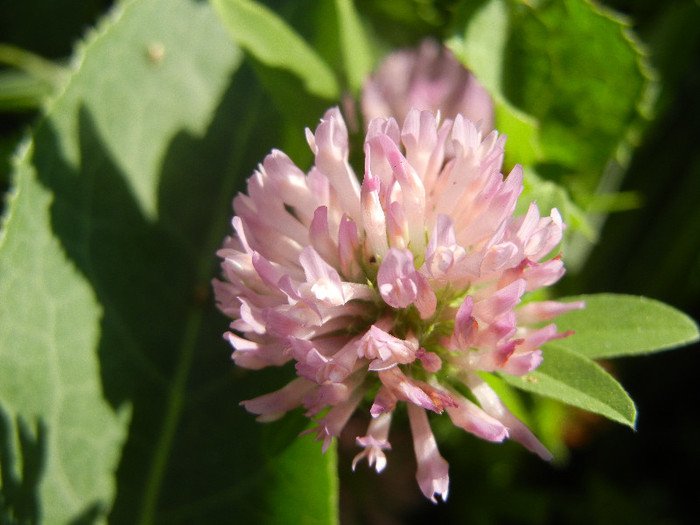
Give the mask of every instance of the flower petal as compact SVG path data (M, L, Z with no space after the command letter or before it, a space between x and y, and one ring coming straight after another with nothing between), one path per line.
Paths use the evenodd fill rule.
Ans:
M410 404L407 407L417 465L416 479L423 494L433 502L437 503L436 494L443 501L447 501L449 485L448 464L439 453L434 436L430 428L427 416L424 410L417 406Z

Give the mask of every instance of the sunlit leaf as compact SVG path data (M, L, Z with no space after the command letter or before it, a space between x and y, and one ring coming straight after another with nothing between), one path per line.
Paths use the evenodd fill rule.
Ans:
M299 493L299 502L320 524L337 522L335 455L321 455L319 443L295 443L296 432L282 432L274 453L266 449L265 426L257 422L237 403L283 386L289 372L248 374L233 368L229 347L221 337L229 322L216 310L209 295L211 276L218 274L215 252L230 227L231 197L284 132L285 124L209 4L191 0L136 0L117 7L79 47L74 74L63 93L55 100L20 156L0 251L0 358L3 364L0 398L7 422L3 445L15 440L12 450L39 454L42 464L35 509L45 523L104 522L108 514L113 523L231 523L232 516L244 523L290 523L298 520L282 507L272 514L266 505L285 487L311 483L315 498ZM33 439L45 436L45 447L17 444L20 421L40 425ZM19 454L0 456L2 473L20 473ZM288 469L283 480L278 475L284 465L305 465L305 469Z
M575 352L562 348L545 348L543 352L544 359L541 365L533 372L522 377L501 374L501 378L511 385L526 391L549 397L569 405L589 411L634 428L636 417L636 410L633 402L619 383L597 363Z
M213 3L237 44L250 53L259 61L269 66L287 70L302 79L308 91L318 96L330 99L338 98L339 87L332 70L302 38L275 13L264 6L251 0L213 0Z
M590 358L610 358L643 354L675 348L695 342L699 337L697 324L687 315L666 304L645 297L614 294L597 294L568 298L563 301L585 300L586 305L585 309L568 312L556 318L557 326L562 330L573 330L575 335L551 342L549 346L571 350Z
M649 73L642 63L643 55L630 33L625 22L611 12L599 10L593 3L583 0L547 0L534 3L484 0L461 4L451 38L447 42L461 60L473 71L495 99L498 129L510 136L509 147L522 158L507 157L513 162L544 164L551 178L564 182L584 196L594 191L608 161L616 157L624 164L620 153L629 139L632 130L649 106ZM529 119L518 117L518 111L528 115ZM524 133L523 126L529 122L530 130Z
M361 20L352 0L334 0L337 13L342 56L348 83L351 90L355 93L359 93L366 78L373 68L374 62L373 52Z
M55 195L37 180L36 170L27 161L27 156L14 173L17 189L9 207L0 248L0 342L0 361L2 365L2 379L0 383L0 402L9 420L41 421L44 444L27 457L2 457L2 473L18 471L21 460L38 462L43 466L36 482L36 496L28 513L41 517L46 523L64 523L83 515L103 517L110 507L116 492L114 476L128 427L128 401L112 406L103 398L97 350L102 309L88 281L77 269L52 231L50 209Z

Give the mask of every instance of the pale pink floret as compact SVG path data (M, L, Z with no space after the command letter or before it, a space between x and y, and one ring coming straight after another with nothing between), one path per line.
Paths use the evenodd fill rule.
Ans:
M337 438L356 409L363 396L363 391L358 388L353 391L348 399L342 401L334 406L321 418L317 420L318 424L318 428L305 431L301 434L316 433L317 435L316 440L323 440L322 451L325 453L332 443L333 438Z
M391 446L388 439L392 413L384 413L371 420L367 432L365 436L356 438L356 443L365 449L354 457L352 464L352 469L355 470L357 464L361 459L366 458L370 467L375 466L377 473L381 473L386 466L387 461L383 450L390 450Z
M419 273L415 267L413 254L409 249L402 250L391 248L383 260L377 275L377 283L381 297L387 304L395 308L405 308L410 305L415 305L420 314L421 318L426 319L432 315L436 306L436 297L425 276Z
M454 424L475 435L488 441L501 442L508 436L508 430L500 421L490 416L476 404L453 392L453 396L459 405L455 407L448 407L447 412Z
M426 249L425 262L421 269L425 275L437 281L449 281L451 276L452 270L466 258L467 252L461 245L457 244L454 229L454 225L450 217L441 214L437 216L433 231Z
M295 408L300 405L304 397L313 391L314 384L303 378L297 378L278 391L263 395L251 400L240 402L250 413L259 414L258 421L272 421L278 419L284 415L284 413Z
M529 450L535 453L545 460L551 460L553 455L545 448L528 428L508 410L493 389L473 371L466 374L465 382L479 402L485 412L501 422L507 427L510 438L519 442Z
M422 493L434 503L437 503L436 494L443 501L447 501L449 484L448 463L440 454L425 411L413 405L407 406L417 464L416 478Z
M408 364L414 362L418 348L416 341L406 340L395 337L381 329L375 323L370 328L361 339L358 348L359 357L363 357L372 360L367 369L375 371L386 370L401 364Z
M512 414L476 372L521 375L534 371L542 360L542 345L570 334L541 323L584 304L544 301L527 303L528 292L553 284L565 273L563 263L556 251L564 226L556 209L544 218L534 203L523 217L514 217L516 202L523 188L521 167L516 166L506 178L501 173L505 140L494 131L484 136L482 128L460 115L441 121L432 112L410 109L401 128L394 118L375 119L368 123L362 183L349 164L348 132L341 114L335 107L325 114L315 132L306 131L316 164L305 174L284 153L273 150L248 181L247 192L234 198L233 236L226 239L218 253L222 260L222 280L213 282L218 307L233 320L225 337L232 346L235 364L254 370L293 362L298 377L281 389L241 403L263 421L271 421L300 406L318 425L312 430L326 451L369 392L376 392L367 411L372 419L366 434L356 440L365 449L353 459L353 468L363 457L380 472L385 466L389 427L395 408L407 406L418 466L417 479L422 492L433 501L448 497L447 462L440 456L425 411L447 415L457 427L494 443L510 437L544 458L551 457L533 434ZM474 394L472 402L453 388L456 379ZM445 368L452 379L445 383Z

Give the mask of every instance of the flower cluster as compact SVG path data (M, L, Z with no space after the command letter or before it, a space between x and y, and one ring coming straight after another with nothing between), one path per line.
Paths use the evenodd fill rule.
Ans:
M522 188L523 170L517 165L505 178L501 172L505 138L494 131L484 136L477 125L461 115L441 121L431 111L410 110L401 126L392 118L370 120L364 144L364 176L359 179L348 162L348 131L338 108L326 112L314 133L307 129L307 140L315 156L314 166L305 174L281 150L270 153L247 183L247 193L234 197L233 234L221 248L223 278L214 282L218 306L233 319L226 337L233 347L235 364L252 370L294 362L298 377L279 390L242 403L263 422L273 420L301 405L317 425L314 430L326 449L341 432L352 414L366 402L371 417L367 433L355 440L363 448L352 465L364 458L380 472L385 466L390 422L398 407L406 406L417 460L417 481L424 495L434 501L448 494L448 465L439 452L426 413L446 414L455 425L486 440L498 442L509 436L545 459L551 456L526 426L513 415L479 373L492 371L521 376L534 370L542 361L541 344L564 335L545 321L581 304L523 301L524 294L556 282L565 272L560 256L549 256L560 242L564 226L557 210L543 217L533 202L524 216L513 216Z
M431 39L426 39L416 48L409 48L396 51L389 54L374 75L367 80L363 88L361 104L366 123L375 118L395 117L399 122L403 122L410 109L428 110L436 113L440 111L443 117L453 119L459 114L479 124L483 133L493 130L494 106L489 93L482 87L473 73L466 69L450 50Z

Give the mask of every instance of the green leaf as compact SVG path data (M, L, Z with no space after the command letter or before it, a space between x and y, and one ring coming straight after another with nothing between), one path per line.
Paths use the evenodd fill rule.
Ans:
M366 78L371 72L374 66L375 59L372 48L356 8L352 0L335 0L335 7L337 12L341 53L348 84L352 92L356 95L360 92Z
M543 158L543 154L539 136L539 122L529 115L519 110L503 99L495 98L494 103L495 120L499 129L507 131L508 140L504 160L507 167L519 164L527 166L535 164Z
M44 425L39 421L31 428L21 415L16 417L16 424L12 421L0 404L0 463L3 467L0 472L1 477L0 490L0 523L6 524L23 523L39 523L39 510L36 500L38 496L38 486L44 465L46 444L46 434ZM17 470L21 464L21 473Z
M317 525L338 523L338 481L335 469L337 461L336 447L333 446L326 451L328 461L307 461L311 457L318 456L321 452L320 443L314 442L312 436L306 435L296 439L282 455L272 457L269 466L270 482L275 486L275 490L267 492L263 513L265 524L276 524L297 523L301 525Z
M630 127L639 118L638 111L645 96L647 77L641 65L641 53L631 38L627 24L618 16L609 11L600 10L585 0L548 0L531 7L521 4L511 10L511 33L507 50L506 67L503 71L504 90L509 100L541 121L541 139L547 162L565 166L579 177L588 175L588 190L594 190L608 160L616 155L618 147L627 137Z
M505 54L510 29L509 24L509 6L507 0L481 0L472 3L464 2L455 21L457 25L454 29L454 35L445 42L460 60L475 73L481 83L494 98L499 99L504 98L504 88L502 80L505 63Z
M26 50L7 44L0 44L0 63L14 67L47 84L55 88L61 87L66 80L68 73L63 67Z
M510 13L511 5L505 0L483 0L475 3L463 3L461 12L457 17L458 24L453 35L446 43L460 60L472 71L493 98L497 129L509 136L505 161L507 165L521 164L530 165L542 159L543 154L539 136L540 122L531 115L513 105L508 99L504 84L504 71L507 67L507 47L511 30Z
M8 70L10 71L0 71L0 112L18 112L37 109L47 98L54 90L51 85L24 72L20 71Z
M11 66L9 70L0 70L0 111L25 111L39 108L48 96L64 85L69 73L63 67L21 48L5 44L0 44L0 64Z
M340 90L332 70L310 46L289 26L275 13L262 5L251 0L212 0L214 5L236 43L262 63L268 66L287 70L301 79L310 93L328 99L338 99Z
M526 391L549 397L564 403L604 416L612 420L634 428L636 417L636 410L632 400L619 383L598 364L584 356L564 348L544 348L543 353L544 361L534 372L521 377L500 374L501 378L511 385Z
M643 55L623 20L610 12L600 10L587 0L547 0L531 3L502 0L483 0L463 4L456 17L452 35L446 42L494 97L497 117L496 127L509 136L506 163L541 164L548 168L549 176L565 182L564 186L586 197L595 190L609 160L615 158L624 165L624 151L635 127L649 106L650 74L642 62ZM518 157L508 153L508 148L518 153Z
M556 318L557 327L561 330L573 330L575 334L566 338L550 342L547 346L570 350L590 358L610 358L643 354L675 348L695 342L699 337L698 326L690 317L668 305L645 297L613 294L596 294L561 299L565 302L582 300L586 302L585 309L568 312Z
M65 254L60 242L52 233L50 211L53 194L37 181L34 167L23 161L15 171L16 189L10 204L0 248L0 359L3 371L0 387L0 403L9 420L40 421L46 443L30 457L2 457L2 472L19 470L23 461L41 462L42 468L36 483L36 497L27 513L41 517L46 523L65 523L82 515L103 516L111 505L115 494L114 474L126 435L129 417L128 402L112 406L103 399L97 351L100 317L103 312L88 281Z
M32 510L45 523L104 522L108 514L113 523L231 523L232 516L244 523L290 523L298 520L282 507L270 517L267 503L312 479L315 499L299 493L299 500L318 523L337 523L335 455L321 455L319 443L295 443L296 432L282 433L273 453L266 449L265 428L237 403L282 387L289 378L290 370L245 372L232 366L229 346L220 338L229 323L215 308L209 294L211 277L219 273L215 252L230 231L231 197L288 128L209 4L194 0L135 0L118 6L79 47L74 73L20 154L0 248L0 358L3 364L0 403L4 421L0 472L21 488L24 456L42 463ZM304 465L304 469L288 467L284 480L278 474L283 465Z

